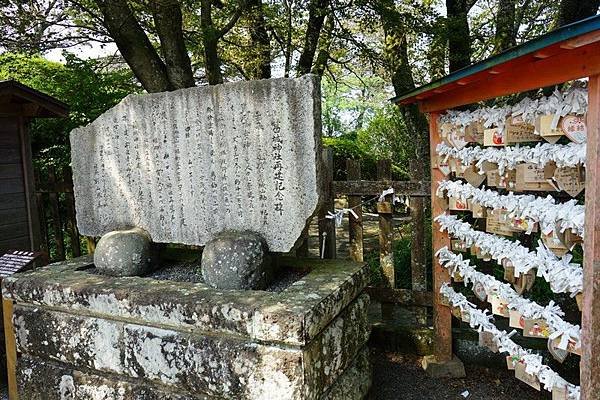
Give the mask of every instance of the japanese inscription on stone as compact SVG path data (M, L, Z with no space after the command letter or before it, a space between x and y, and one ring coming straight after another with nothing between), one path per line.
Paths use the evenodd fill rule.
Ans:
M184 89L171 92L129 96L89 125L74 130L71 134L72 157L78 226L83 235L100 236L112 230L136 226L149 232L153 241L203 245L222 230L249 230L262 234L272 251L289 251L318 207L320 189L319 178L321 121L319 81L313 76L308 75L297 79L272 79Z

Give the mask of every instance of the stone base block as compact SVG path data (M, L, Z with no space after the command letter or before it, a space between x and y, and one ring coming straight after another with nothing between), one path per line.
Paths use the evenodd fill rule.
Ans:
M85 400L89 399L116 400L221 400L221 397L215 397L198 394L181 393L164 386L127 378L112 374L98 374L76 370L63 363L46 361L24 356L19 361L18 385L20 389L19 393L22 398L30 400ZM359 353L353 362L333 384L329 390L321 396L318 400L364 400L371 386L371 368L368 348L364 347ZM277 397L263 397L268 399Z
M435 378L462 378L466 376L464 366L461 360L454 356L452 360L444 362L437 361L433 355L425 356L422 361L422 366L428 376Z
M281 292L215 290L203 284L157 281L152 278L99 276L85 272L85 262L62 263L3 281L3 296L16 301L13 317L17 347L21 355L17 366L19 398L52 400L89 399L149 400L159 399L180 400L267 400L360 400L371 385L366 346L370 331L367 313L370 298L363 291L367 281L367 270L364 265L335 261L311 261L310 272Z

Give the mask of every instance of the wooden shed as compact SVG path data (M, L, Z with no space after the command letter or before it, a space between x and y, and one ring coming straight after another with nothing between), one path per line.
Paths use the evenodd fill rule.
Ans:
M30 250L38 250L40 245L40 225L35 200L35 191L30 139L28 131L29 122L33 118L63 118L68 116L68 106L60 101L52 97L13 80L0 81L0 255L9 249Z

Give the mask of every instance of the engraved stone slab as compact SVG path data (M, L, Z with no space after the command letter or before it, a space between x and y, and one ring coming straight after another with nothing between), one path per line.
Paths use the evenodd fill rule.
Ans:
M100 236L110 231L135 226L146 230L155 242L203 245L223 230L250 230L263 235L271 251L285 252L290 250L318 207L320 187L320 84L315 76L308 75L297 79L277 79L243 82L142 95L131 95L87 126L75 129L71 134L72 161L78 226L81 233L90 236Z

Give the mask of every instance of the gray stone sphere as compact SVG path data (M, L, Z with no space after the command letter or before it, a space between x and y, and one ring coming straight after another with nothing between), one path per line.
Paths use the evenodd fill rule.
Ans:
M214 288L225 289L260 290L266 288L272 278L271 264L267 246L265 240L256 233L248 231L225 231L220 233L205 246L201 263L202 273L205 283Z
M130 228L132 229L113 231L103 235L97 244L94 256L94 263L96 267L102 274L114 276L139 276L147 273L152 269L151 250L151 239L149 234L145 230L138 228Z

